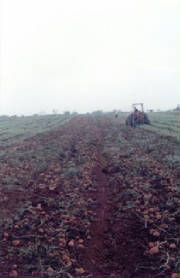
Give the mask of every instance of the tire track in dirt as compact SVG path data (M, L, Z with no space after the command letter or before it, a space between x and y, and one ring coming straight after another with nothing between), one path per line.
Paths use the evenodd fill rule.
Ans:
M130 277L135 268L135 266L140 258L140 254L142 254L142 247L140 246L139 251L135 250L132 243L134 232L131 226L134 226L134 223L139 221L127 214L125 218L120 221L116 219L117 207L121 204L116 201L117 194L121 194L123 189L117 181L111 182L115 178L115 174L118 170L116 166L112 161L112 157L108 159L103 153L105 145L103 138L108 135L103 128L98 126L96 122L97 127L99 128L102 135L101 140L101 145L95 148L94 154L90 157L95 163L91 175L92 183L96 185L97 192L90 195L96 202L97 204L95 211L95 222L91 227L91 239L88 243L83 255L82 260L85 268L88 272L93 274L93 277L98 278L115 277L117 275L122 278L126 277L126 278ZM105 125L110 125L110 122L105 122ZM110 166L110 170L108 170L109 164ZM89 195L87 192L87 198Z
M91 232L92 238L88 245L84 254L84 259L83 259L85 267L88 269L88 272L93 273L94 277L101 277L104 272L104 267L105 255L103 251L105 250L105 235L108 230L108 221L112 214L111 207L109 203L109 193L107 189L108 188L108 184L105 176L102 172L102 165L106 166L106 162L100 153L97 153L97 159L98 161L96 166L92 170L92 182L96 184L97 188L96 194L92 194L92 198L97 202L97 207L95 212L96 214L96 219L95 223L91 226Z

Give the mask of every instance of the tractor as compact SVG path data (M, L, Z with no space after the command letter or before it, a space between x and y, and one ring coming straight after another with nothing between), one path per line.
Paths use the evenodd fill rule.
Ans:
M128 126L135 127L139 125L146 124L150 124L150 122L148 118L148 117L144 111L144 108L143 103L136 103L132 105L133 111L127 118L126 121L126 125ZM137 106L140 106L140 110L137 109Z

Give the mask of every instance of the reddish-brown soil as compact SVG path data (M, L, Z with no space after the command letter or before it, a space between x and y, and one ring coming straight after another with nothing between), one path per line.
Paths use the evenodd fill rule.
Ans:
M157 134L141 129L134 129L126 126L118 120L106 117L79 116L67 122L58 129L49 131L26 140L22 144L9 146L1 162L0 174L1 180L0 194L1 226L0 268L2 277L35 277L52 278L81 277L106 278L170 278L174 272L178 278L179 257L178 253L179 241L178 237L179 209L180 201L178 197L179 189L179 165L175 163L170 163L168 159L178 152L178 144L170 138L161 137Z

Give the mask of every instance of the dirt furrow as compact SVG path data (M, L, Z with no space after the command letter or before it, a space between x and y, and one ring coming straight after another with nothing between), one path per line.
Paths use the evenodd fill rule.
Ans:
M109 150L109 158L105 157L103 153L104 152L105 144L104 140L102 140L101 145L97 147L91 159L96 162L92 170L92 183L95 184L97 191L91 194L86 194L96 201L97 206L94 210L95 214L95 221L91 226L90 230L92 238L88 243L84 252L83 253L83 261L84 267L88 272L93 274L93 277L98 278L114 277L118 275L119 278L130 277L135 270L136 265L143 253L143 249L141 245L138 246L139 242L134 243L134 236L136 238L136 234L134 231L133 227L137 227L137 234L139 229L138 225L139 221L131 215L127 213L125 217L123 216L120 221L116 214L120 205L124 202L123 198L117 202L117 194L121 194L124 190L123 186L120 185L116 177L116 173L118 172L117 166L114 162ZM138 250L134 251L135 244ZM107 135L101 130L103 136Z
M96 277L99 278L103 276L105 269L104 265L106 260L105 251L106 247L105 246L105 236L108 231L108 222L112 214L112 209L110 205L109 196L108 184L107 180L105 176L102 172L102 166L106 163L104 159L99 152L97 157L98 163L92 170L92 183L96 184L97 192L93 194L91 194L91 198L95 201L97 205L95 211L96 218L95 223L91 226L90 230L92 237L88 244L84 253L84 257L83 262L86 269Z

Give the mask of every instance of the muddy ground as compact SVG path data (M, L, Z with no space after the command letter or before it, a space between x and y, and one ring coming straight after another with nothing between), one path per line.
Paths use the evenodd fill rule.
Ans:
M5 149L1 158L0 177L1 181L0 192L1 225L0 242L0 261L1 277L43 277L64 278L68 277L119 278L179 278L179 242L178 227L180 218L179 181L179 165L175 158L179 153L179 145L173 138L161 136L155 133L138 128L125 127L123 120L104 116L97 117L89 116L79 116L70 120L60 127L25 140L21 143L12 145Z

